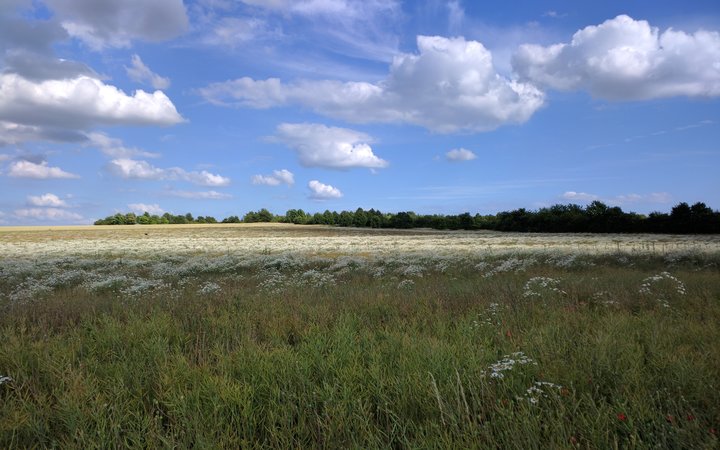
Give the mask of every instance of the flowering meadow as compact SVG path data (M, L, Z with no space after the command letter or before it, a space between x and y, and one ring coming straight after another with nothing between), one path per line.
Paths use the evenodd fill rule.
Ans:
M146 447L315 448L717 448L720 444L720 236L540 234L363 229L283 225L0 228L0 448L55 447L87 448Z

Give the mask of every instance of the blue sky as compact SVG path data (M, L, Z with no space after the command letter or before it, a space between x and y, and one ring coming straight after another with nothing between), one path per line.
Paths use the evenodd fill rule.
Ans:
M679 201L703 201L716 210L720 205L720 10L716 1L515 2L335 0L155 0L1 0L0 9L0 225L88 223L119 211L226 216L264 208L280 214L293 207L313 211L365 208L426 213L490 213L522 207L533 209L558 203L588 203L596 199L635 212L667 211Z

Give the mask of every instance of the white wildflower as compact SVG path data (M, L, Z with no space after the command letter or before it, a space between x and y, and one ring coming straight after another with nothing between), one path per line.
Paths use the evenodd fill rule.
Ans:
M526 297L534 297L532 296L540 297L544 294L548 293L552 293L564 295L567 294L559 288L560 280L548 277L538 276L540 277L534 277L525 282L523 296Z

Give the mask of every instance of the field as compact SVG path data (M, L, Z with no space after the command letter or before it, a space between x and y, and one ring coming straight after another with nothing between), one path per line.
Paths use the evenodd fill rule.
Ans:
M566 235L352 229L267 224L256 225L0 228L0 448L230 447L319 448L719 448L720 418L720 236L618 235Z

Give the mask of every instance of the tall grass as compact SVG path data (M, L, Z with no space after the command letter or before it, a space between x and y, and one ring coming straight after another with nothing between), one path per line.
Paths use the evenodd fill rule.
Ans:
M18 283L43 279L41 272L18 271L0 278L0 375L12 378L0 384L0 448L50 447L99 448L132 447L421 448L717 448L720 423L720 273L717 259L673 261L651 258L586 257L582 264L558 264L543 260L522 267L505 261L463 262L440 266L418 261L404 266L360 267L330 268L334 261L244 265L167 276L161 284L135 295L119 284L90 289L80 280L56 284L27 300L10 299ZM159 274L158 264L105 262L114 272L136 280ZM662 277L641 293L648 279L667 270L675 280ZM80 270L82 264L68 261L63 271ZM268 278L284 276L281 283L264 283ZM334 273L332 283L317 274Z

